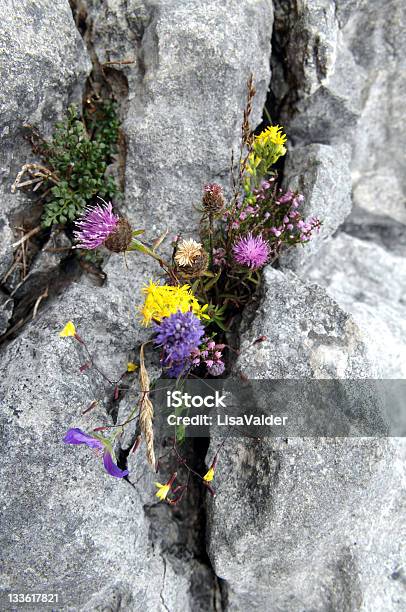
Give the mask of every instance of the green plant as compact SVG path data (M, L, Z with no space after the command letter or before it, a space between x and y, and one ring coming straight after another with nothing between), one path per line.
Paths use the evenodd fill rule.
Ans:
M118 105L116 101L112 99L101 99L99 100L90 100L84 114L85 123L91 139L105 144L108 148L109 155L112 156L117 153L120 123L118 115Z
M45 228L57 223L65 225L82 213L86 205L97 195L107 200L116 195L119 190L113 177L106 174L107 167L116 151L119 127L116 104L112 100L104 101L102 108L89 119L89 128L80 116L76 107L72 105L68 109L66 118L55 125L55 130L51 140L42 142L37 149L43 158L43 162L52 174L49 179L44 181L44 210L41 222Z

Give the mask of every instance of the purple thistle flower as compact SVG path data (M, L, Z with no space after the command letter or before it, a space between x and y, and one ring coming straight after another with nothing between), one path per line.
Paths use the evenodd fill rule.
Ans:
M253 236L252 233L248 233L247 235L239 238L233 245L233 252L235 260L237 263L243 266L248 267L254 270L261 268L266 262L269 256L269 244L263 239L261 235Z
M180 375L182 371L191 366L191 355L198 347L204 334L204 328L201 322L194 313L189 311L184 313L179 311L167 317L163 318L159 324L154 324L154 328L157 333L154 343L163 348L163 354L162 363L169 368L167 374L171 377L176 377Z
M73 232L77 243L76 247L90 250L95 249L102 245L117 228L119 221L119 216L114 214L111 203L104 203L104 204L86 208L83 215L76 223L77 230Z
M70 428L63 439L63 443L76 445L83 444L95 449L103 450L103 462L106 470L112 477L121 478L128 475L128 470L121 470L113 461L111 454L102 441L85 433L78 428Z

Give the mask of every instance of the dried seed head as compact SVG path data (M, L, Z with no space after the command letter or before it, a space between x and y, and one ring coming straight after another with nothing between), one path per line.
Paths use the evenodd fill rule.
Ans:
M203 248L201 244L192 239L187 240L182 240L177 249L175 256L175 261L177 265L176 275L182 279L194 278L199 276L207 270L209 258L207 253Z
M199 277L207 270L209 261L209 257L207 251L203 251L194 261L192 265L188 266L178 266L176 269L176 274L179 280L181 281Z
M225 204L222 187L219 185L215 183L205 185L204 189L204 193L202 202L204 210L208 213L216 215L221 213L223 209Z
M175 256L175 261L180 267L193 265L194 261L201 254L202 250L202 244L197 242L191 238L187 240L182 240L178 245Z
M106 248L113 252L117 253L126 251L130 245L132 241L132 229L128 221L124 218L120 218L116 228L107 239L104 244Z

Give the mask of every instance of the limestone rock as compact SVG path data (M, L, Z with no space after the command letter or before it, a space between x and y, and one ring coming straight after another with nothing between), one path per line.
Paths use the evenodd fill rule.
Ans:
M116 381L126 369L126 364L149 333L138 324L135 313L145 281L159 278L160 270L136 252L126 259L113 255L105 268L108 282L102 287L95 287L84 277L50 300L12 342L1 348L0 371L2 382L0 409L5 425L0 449L4 482L10 484L0 492L2 509L2 588L14 588L18 585L60 593L64 607L95 610L108 606L130 610L214 610L217 593L216 579L204 556L202 530L202 504L188 505L173 516L169 507L157 504L153 482L156 478L146 465L143 449L129 457L134 487L105 475L100 460L86 448L65 446L61 441L67 428L114 424L108 414L115 416L118 406L113 402L111 386L92 371L78 372L86 357L75 340L58 338L58 332L69 318L75 322L79 334L85 338L100 369ZM128 77L129 97L122 104L128 143L126 210L135 227L146 227L151 239L159 229L181 227L193 233L191 209L199 200L203 183L228 175L231 148L238 132L245 100L245 80L253 70L258 90L254 120L258 122L268 86L272 10L270 0L219 3L135 2L97 2L95 14L90 3L75 2L88 24L93 19L95 48L101 62L135 58L135 64L104 68L123 84ZM45 133L72 96L78 94L89 66L79 34L75 31L67 2L60 1L51 6L43 1L10 16L9 37L17 39L15 21L21 20L21 50L15 49L19 64L11 67L23 80L13 78L6 93L14 107L7 110L14 123L10 126L9 155L4 162L8 181L13 181L15 169L31 155L28 145L20 151L15 131L24 122L38 123ZM18 471L21 483L18 496L10 496ZM98 405L85 416L80 413L96 398ZM102 54L115 46L108 38L121 42L108 58ZM117 450L123 462L130 440ZM38 32L27 20L30 16L37 19ZM123 399L119 417L131 405ZM26 79L25 89L11 90ZM31 61L34 43L38 55ZM15 201L25 201L20 193ZM38 96L32 102L31 90Z
M0 336L7 331L8 324L13 312L13 306L14 302L12 298L6 294L0 291Z
M405 532L403 516L404 501L405 443L400 440L372 438L276 438L259 440L229 438L219 460L216 481L217 497L209 502L209 553L216 573L228 583L229 609L238 611L247 609L298 612L302 610L358 610L393 609L393 601L405 606L404 592L396 577L404 557L400 534ZM368 348L354 320L319 287L302 283L294 274L267 269L262 297L255 314L251 314L242 330L241 353L236 364L236 373L249 378L368 378L375 374L368 357ZM219 441L214 440L207 457L212 457ZM258 344L254 340L264 334L268 339Z
M227 0L221 4L213 0L204 3L194 0L184 3L173 0L160 0L154 3L131 0L128 2L107 2L102 10L93 9L96 38L95 48L101 63L107 59L105 49L111 49L109 60L128 58L135 61L135 65L123 66L129 85L128 112L124 127L128 143L128 159L126 177L126 200L129 213L135 223L142 222L152 234L169 227L171 231L182 229L192 232L198 215L190 216L194 206L200 203L204 184L216 179L228 186L232 146L236 153L246 95L246 81L252 71L257 91L254 106L253 125L260 121L269 81L270 40L272 29L272 3L268 0L252 0L242 3L237 0ZM99 22L104 22L105 26L99 29ZM113 43L119 38L118 47Z
M308 0L298 3L294 0L276 0L272 89L278 106L277 111L294 145L316 143L350 143L352 147L352 161L351 165L354 205L359 208L358 219L362 212L383 215L401 224L406 225L405 192L406 154L403 145L406 136L403 118L403 104L406 88L405 52L406 42L406 5L398 0L391 0L383 7L380 0L349 2L345 0Z
M35 223L41 213L23 193L11 194L11 189L17 173L23 164L33 161L33 153L27 138L27 126L36 126L44 137L49 135L54 124L66 110L69 102L75 101L80 103L83 85L91 66L81 38L74 25L71 9L67 0L57 0L53 3L43 0L33 3L11 3L1 0L2 26L0 34L0 60L2 67L0 82L0 204L1 216L5 221L0 221L0 278L10 265L12 258L10 246L12 239L8 226L20 225L24 222Z
M302 248L297 247L283 253L281 259L282 267L287 267L294 270L309 264L322 246L339 227L344 221L351 211L351 180L350 169L351 151L348 145L336 145L336 146L314 144L295 148L288 155L284 170L284 181L287 189L297 190L305 196L302 212L304 217L317 216L322 222L322 227L319 235L315 232L311 241Z
M357 324L369 340L368 345L371 356L379 365L379 370L381 378L406 378L406 258L389 252L381 246L355 238L344 233L340 233L322 249L316 262L308 269L303 271L302 275L324 287L329 295L338 302L343 309L352 314Z
M369 378L375 370L367 358L367 347L360 331L351 316L339 307L335 301L323 290L316 285L307 284L301 281L291 272L283 273L268 267L264 273L264 282L263 295L253 320L248 319L242 327L241 352L236 368L249 378ZM265 341L258 343L253 342L262 335L268 337Z

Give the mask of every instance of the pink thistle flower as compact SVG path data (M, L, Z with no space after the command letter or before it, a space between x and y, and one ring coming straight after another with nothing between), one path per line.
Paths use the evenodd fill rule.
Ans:
M92 250L97 248L103 244L116 229L120 220L119 216L114 214L112 208L112 204L104 202L102 205L90 206L85 209L84 213L76 223L77 230L73 232L77 243L76 247L84 249Z
M269 244L259 235L255 237L250 233L245 236L239 238L233 245L233 252L235 260L238 264L248 267L254 270L261 268L266 262L269 256Z

